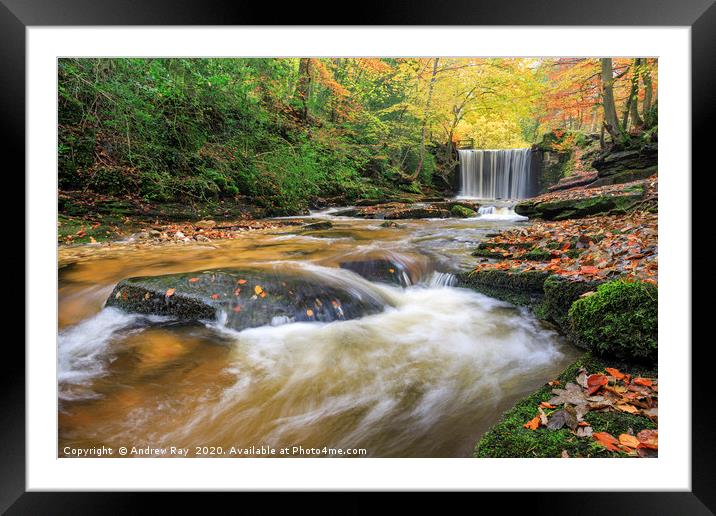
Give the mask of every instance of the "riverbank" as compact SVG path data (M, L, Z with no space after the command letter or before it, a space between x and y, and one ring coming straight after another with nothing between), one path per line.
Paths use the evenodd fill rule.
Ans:
M480 259L473 270L459 276L458 284L515 304L529 307L537 317L554 325L571 343L588 351L555 379L518 402L476 444L474 457L571 457L616 456L651 457L657 454L658 372L656 362L656 290L658 274L657 181L655 176L646 180L592 189L583 187L546 194L517 204L516 211L537 216L555 211L534 209L540 206L559 204L562 220L534 220L529 226L503 231L482 242L473 254ZM588 205L594 199L630 196L639 192L617 216L609 205L600 213L587 217L573 207Z

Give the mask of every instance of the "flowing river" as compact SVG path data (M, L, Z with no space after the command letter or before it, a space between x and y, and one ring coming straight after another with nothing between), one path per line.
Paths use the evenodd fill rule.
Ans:
M358 450L355 454L372 457L468 457L480 436L518 399L553 377L573 359L576 353L554 332L524 310L454 285L453 273L469 269L477 259L469 255L486 234L523 223L508 210L497 208L470 219L400 220L397 227L381 227L382 221L330 216L330 210L312 215L312 221L331 220L331 229L302 232L292 225L269 231L247 232L241 239L161 246L119 245L84 254L74 249L60 250L58 368L59 456L68 456L69 447L186 447L190 456L235 448L241 456L261 453L259 447ZM249 264L303 270L311 274L325 274L391 301L385 311L353 320L328 323L302 322L264 326L237 332L218 322L186 324L166 317L133 314L102 306L117 282L128 277L242 266ZM369 281L337 265L343 261L387 257L406 266L405 287Z

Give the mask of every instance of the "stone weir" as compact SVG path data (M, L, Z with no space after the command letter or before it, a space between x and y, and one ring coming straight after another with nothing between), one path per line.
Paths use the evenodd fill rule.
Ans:
M327 322L352 319L381 312L389 301L381 295L381 291L362 279L330 272L324 275L318 272L298 270L217 269L206 271L124 279L117 284L106 303L107 307L117 307L130 312L173 317L183 321L218 320L230 328L238 330L271 324L276 325L290 322L313 321Z

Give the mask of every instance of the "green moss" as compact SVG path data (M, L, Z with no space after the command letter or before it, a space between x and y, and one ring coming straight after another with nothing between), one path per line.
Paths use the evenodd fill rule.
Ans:
M473 271L457 275L458 286L470 288L486 295L518 305L535 305L541 302L544 295L543 284L551 272L535 271L518 272L520 271L486 270L484 271Z
M544 283L544 300L542 304L542 311L538 316L543 319L551 320L555 323L567 333L569 333L570 327L568 320L568 313L573 303L584 293L595 290L601 282L595 281L591 282L583 281L576 281L557 276L550 276Z
M548 251L535 247L526 253L522 258L529 260L542 261L546 261L550 259L551 255Z
M573 304L568 313L571 330L579 343L591 350L596 354L640 361L656 361L658 345L658 287L648 283L639 281L629 282L617 280L600 285L595 294L578 300Z
M611 452L600 446L593 439L576 437L567 429L552 431L543 427L533 431L522 426L537 414L537 407L540 402L549 400L553 395L551 386L546 385L517 403L514 407L504 414L500 422L487 432L477 443L473 456L478 457L529 457L560 457L564 449L572 457L626 457L621 453ZM635 433L646 428L655 428L655 424L645 417L619 412L589 412L585 417L595 432L605 431L615 435L626 432L631 428ZM557 378L564 384L575 380L579 367L583 367L590 373L601 371L606 367L615 367L631 375L656 376L656 371L636 368L628 369L622 363L613 361L607 362L586 352Z
M463 218L467 218L476 216L476 212L473 210L461 205L455 204L450 208L450 212L452 216Z

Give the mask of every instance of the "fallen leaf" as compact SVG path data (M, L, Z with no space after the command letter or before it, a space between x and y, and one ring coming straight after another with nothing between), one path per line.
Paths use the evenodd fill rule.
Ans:
M606 432L597 432L592 434L592 436L597 442L608 450L617 452L620 451L618 447L619 441L610 434Z
M254 288L254 291L256 295L260 295L263 291L262 287L258 285L257 284Z
M653 384L652 380L645 378L637 377L632 380L632 383L643 386L647 387L651 387Z
M236 282L241 285L242 285L248 282L244 279L240 279Z
M188 280L191 283L195 283L199 281L199 278L197 277L193 277Z
M241 310L241 305L236 305L233 309L233 310L235 313L239 313Z
M654 450L658 449L658 430L652 430L646 429L639 432L636 437L639 441L639 446L649 448Z
M314 315L314 313L312 309L307 309L306 311L306 315L309 317L313 317Z
M556 406L549 403L542 401L539 405L539 407L543 408L552 409L556 408Z
M635 436L627 434L620 434L618 438L620 444L627 447L635 449L639 446L639 440Z
M619 369L609 368L605 368L605 371L610 375L619 380L625 379L625 375L618 370Z
M171 297L175 292L175 288L170 288L165 292L165 296L167 297Z
M587 379L587 384L588 394L591 395L593 394L604 386L608 384L608 379L605 375L599 374L592 374Z
M537 415L531 420L527 423L523 425L523 427L533 431L537 429L540 425L541 424L541 420L539 415Z
M620 411L632 414L636 414L640 411L637 408L632 405L628 404L618 404L614 406Z
M215 293L211 295L211 298L215 300L220 298L220 295Z
M591 437L593 434L593 428L590 426L585 426L583 427L581 426L577 428L576 433L577 437Z
M562 450L561 455L562 458L570 458L570 456L567 450Z

